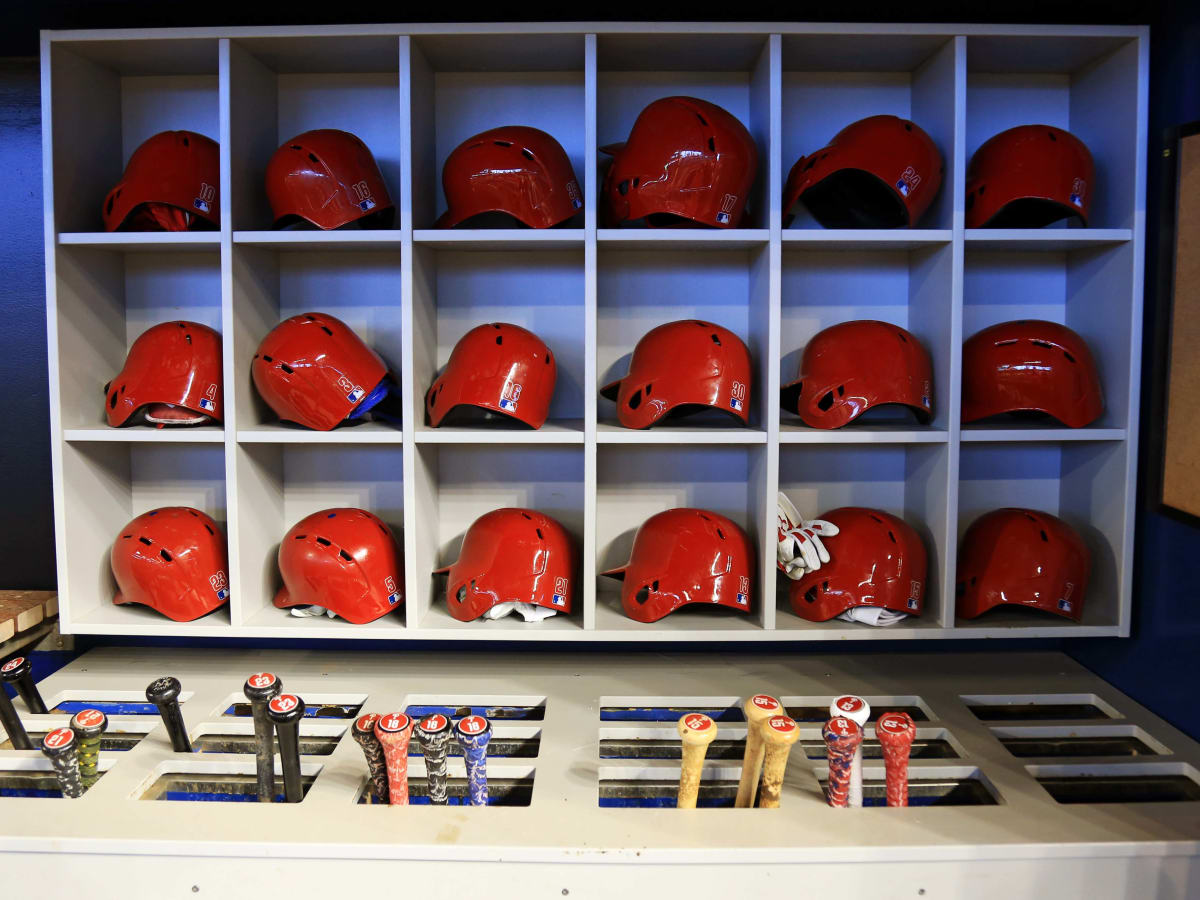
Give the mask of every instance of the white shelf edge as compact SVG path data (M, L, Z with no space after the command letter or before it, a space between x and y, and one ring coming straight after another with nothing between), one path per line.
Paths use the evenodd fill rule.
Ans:
M177 251L204 250L219 251L221 244L219 232L63 232L57 236L59 246L83 247L121 251Z
M770 237L770 229L648 229L597 229L597 244L602 249L690 249L694 248L747 249L768 245Z
M699 445L736 445L759 446L767 444L768 435L766 431L722 429L669 429L629 430L601 422L596 433L596 443L601 444L626 445L672 445L676 444Z
M1121 441L1126 439L1128 433L1123 428L1093 428L1003 429L978 429L964 428L960 433L960 440L965 443L1010 442L1058 442L1081 441Z
M964 234L966 250L1063 251L1110 246L1128 242L1133 239L1133 231L1129 229L1080 229L965 229Z
M826 431L804 429L785 425L780 430L779 439L780 445L878 444L944 444L950 442L950 434L947 430L925 429L845 429Z
M285 231L253 230L233 231L232 240L233 245L284 250L331 249L400 250L405 231L398 229L371 231Z
M482 250L582 249L585 242L585 231L581 229L487 229L464 230L416 229L413 234L414 244L435 249Z
M474 445L583 445L586 437L581 422L578 428L558 426L526 431L510 430L423 429L414 431L415 444Z
M272 429L251 429L239 429L236 433L236 443L245 444L278 443L283 444L358 444L401 445L403 441L403 433L398 431L346 428L325 432L308 430Z
M224 442L225 434L224 429L176 429L120 428L97 427L93 428L67 428L63 430L63 439L68 442L110 442L133 443L210 443L219 444Z
M868 249L893 250L907 250L952 243L953 233L952 229L843 229L800 229L790 230L784 229L781 235L783 250Z

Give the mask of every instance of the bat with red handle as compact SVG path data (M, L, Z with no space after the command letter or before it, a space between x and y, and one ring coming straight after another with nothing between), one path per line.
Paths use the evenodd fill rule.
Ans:
M903 807L908 805L908 768L912 744L916 735L916 726L910 715L904 712L889 712L881 716L876 723L875 729L885 763L887 806L892 807Z
M408 751L413 729L413 720L404 712L394 712L382 716L375 722L375 734L383 748L388 779L389 805L409 805L408 777Z
M864 698L854 695L844 695L834 699L830 706L830 717L842 716L856 723L863 730L870 716L871 708L869 704ZM853 759L850 774L848 801L848 806L856 808L862 807L863 803L862 777L863 763L861 741Z
M860 748L864 732L857 723L844 716L835 716L829 720L823 728L822 735L827 747L829 773L828 778L828 804L833 807L849 807L850 778L855 752Z

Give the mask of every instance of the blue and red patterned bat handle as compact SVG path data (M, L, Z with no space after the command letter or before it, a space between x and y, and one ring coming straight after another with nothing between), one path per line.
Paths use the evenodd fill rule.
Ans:
M833 807L847 807L849 803L850 780L854 757L863 740L863 731L859 725L845 716L837 716L830 719L823 728L822 735L827 747L829 771L827 792L829 805Z
M487 745L492 735L491 723L485 718L478 715L472 715L459 720L455 728L455 734L462 751L467 770L471 806L488 806L488 790L486 762L487 758Z

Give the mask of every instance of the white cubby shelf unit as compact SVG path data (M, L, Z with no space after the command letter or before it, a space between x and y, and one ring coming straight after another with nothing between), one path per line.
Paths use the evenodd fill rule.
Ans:
M114 635L569 641L778 641L1115 636L1129 634L1143 265L1148 33L1144 28L940 25L553 23L44 32L42 50L46 256L54 489L62 630ZM761 159L744 229L599 229L600 145L622 140L646 103L676 93L720 103L747 124ZM891 628L804 621L793 613L774 569L775 492L782 488L811 516L843 504L874 506L906 518L926 540L930 559L926 614ZM785 229L781 192L790 166L856 119L881 112L911 117L932 136L946 160L942 191L918 227L900 230L826 230L802 213ZM281 426L253 391L248 364L260 339L284 316L313 309L342 317L387 360L402 383L403 427L373 423L321 433ZM1066 323L1086 337L1101 368L1107 410L1093 426L1075 430L1019 420L963 426L960 414L962 340L993 323L1030 316ZM1029 613L955 618L956 545L972 520L990 508L1018 503L1061 515L1085 536L1095 564L1082 623ZM561 520L578 545L574 613L538 624L453 620L433 568L455 560L465 529L480 514L502 505L533 506ZM883 411L835 432L810 428L778 405L779 386L795 377L802 347L821 328L860 318L881 319L913 331L933 357L935 417L928 427ZM293 617L273 607L278 541L302 515L336 504L368 507L402 534L407 602L404 610L369 625ZM751 614L685 610L645 626L622 616L618 583L597 574L626 560L636 528L650 515L679 504L710 508L746 528L759 555ZM743 336L754 359L749 428L700 417L637 432L621 428L598 387L623 373L638 337L659 323L693 317L716 321ZM444 205L440 168L449 150L474 133L505 124L533 125L552 133L566 149L587 198L582 214L553 230L432 228ZM1035 121L1070 129L1096 157L1095 207L1089 227L1060 225L1037 230L969 230L964 227L965 172L972 152L994 132ZM113 606L107 547L129 517L168 503L193 505L215 516L229 537L230 606L195 623L177 624L144 609ZM463 332L488 321L514 322L538 333L557 354L559 379L548 422L540 431L426 426L422 396ZM188 430L110 429L104 422L101 390L145 327L181 317L209 324L224 335L225 424ZM261 180L271 152L295 133L323 126L360 134L377 157L398 212L390 230L273 232ZM151 134L183 127L221 142L220 231L182 234L102 233L99 207L133 149Z

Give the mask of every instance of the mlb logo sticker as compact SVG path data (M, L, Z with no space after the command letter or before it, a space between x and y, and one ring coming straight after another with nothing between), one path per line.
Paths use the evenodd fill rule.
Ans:
M506 397L502 397L499 402L501 409L508 411L515 411L517 407L517 403L515 401L511 400Z
M1082 179L1076 178L1073 182L1069 199L1072 204L1081 207L1083 206L1086 189L1086 182Z
M199 198L195 198L193 202L195 208L206 213L210 212L210 207L207 202Z
M748 598L747 594L739 592L736 596L736 600L739 605L748 605Z
M582 200L578 186L575 181L568 181L566 189L574 209L578 209L582 207Z
M352 403L358 403L363 398L365 391L360 387L356 387L348 393L347 396L348 401Z
M919 601L916 597L912 597L907 600L907 605L910 610L916 610L918 606Z
M211 411L215 409L213 402L207 396L199 399L200 408L207 411Z
M563 595L559 594L554 594L552 598L553 604L557 606L565 606L565 599Z
M206 183L202 182L197 196L193 201L193 205L197 210L207 213L211 212L211 204L215 199L216 191L215 187Z
M560 576L556 578L552 600L553 604L557 606L565 606L565 595L568 589L568 580L564 577Z
M731 220L731 215L737 203L738 196L726 193L723 198L720 209L715 216L716 220L719 224L728 224Z
M216 591L217 599L224 600L228 598L228 589L221 589Z
M901 194L903 196L907 197L909 190L909 185L902 180L898 180L895 185L897 189Z
M1060 598L1058 602L1058 610L1065 612L1071 612L1073 608L1072 602L1064 598Z
M358 205L361 210L365 212L373 209L376 205L374 201L370 199L362 200Z
M728 224L730 220L729 213L719 212L716 215L716 221L721 224Z
M517 408L517 404L522 388L522 384L512 383L510 382L505 384L499 403L501 409L507 411L515 411Z
M376 204L372 197L370 189L365 181L361 181L352 185L351 188L355 196L356 202L361 211L366 212L374 208Z
M743 409L743 405L742 401L735 397L730 397L730 407L735 410L739 411Z
M388 600L389 604L393 605L399 602L399 596L396 592L388 595Z

